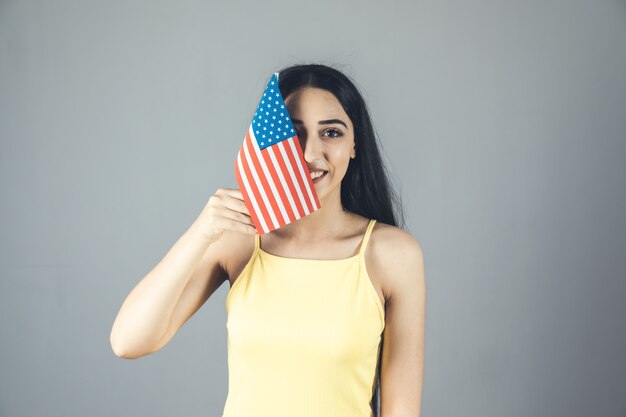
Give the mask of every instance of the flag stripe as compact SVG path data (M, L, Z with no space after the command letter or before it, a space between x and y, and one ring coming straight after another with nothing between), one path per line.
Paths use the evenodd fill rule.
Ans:
M238 153L236 164L237 164L236 174L238 183L240 184L240 190L244 199L252 220L255 225L261 225L263 230L268 230L267 226L264 220L257 215L259 208L251 186L246 176L241 157L241 149Z
M292 148L284 143L280 143L279 149L283 158L286 167L290 175L291 180L301 204L301 210L303 210L303 216L308 215L310 212L309 202L307 201L302 193L302 183L299 179L299 177L294 169L297 164L297 160L294 156L292 152ZM293 138L288 140L290 141L294 139Z
M285 221L288 223L298 218L297 209L294 205L295 204L290 191L289 186L284 177L283 172L284 165L281 165L279 160L276 157L273 147L267 147L262 153L266 163L271 169L271 174L275 183L280 186L280 191L278 191L281 200L286 202L289 204L284 204L285 209L287 212L287 218Z
M297 164L298 168L300 169L300 173L305 184L306 189L308 194L309 200L311 202L312 206L311 210L314 211L318 209L320 205L318 198L316 193L311 190L315 189L309 172L305 172L304 168L301 164ZM292 150L297 156L297 160L305 160L301 149L299 146L295 146L295 142L290 140L289 144L290 143Z
M264 177L259 177L258 155L254 151L250 136L246 134L246 140L244 148L244 154L246 155L246 159L251 175L251 177L256 185L256 189L263 203L261 207L261 215L267 220L265 221L271 220L273 229L280 227L278 220L275 216L271 203L268 198L266 190L267 188L267 183Z
M283 224L289 223L291 220L286 211L283 202L284 195L279 192L275 184L275 169L272 163L268 167L267 154L267 148L261 152L251 126L247 134L251 137L250 143L253 143L254 150L257 155L257 160L263 171L264 176L260 177L266 180L263 184L267 186L266 190L268 193L273 208L278 208L283 218Z
M261 220L265 230L270 230L274 228L274 226L269 224L272 220L268 215L265 203L263 201L263 190L259 186L259 181L255 180L253 175L254 165L247 156L248 143L244 143L242 150L244 165L243 164L244 171L251 182L251 187L257 203L257 215ZM248 141L249 137L245 140Z
M301 167L296 161L298 160L297 156L297 152L294 152L293 147L293 141L288 141L287 145L286 154L290 161L290 166L294 168L294 172L292 176L299 189L298 193L301 194L302 190L306 189L307 183L305 178L304 180L301 171ZM312 210L311 201L303 197L304 207L307 216Z
M272 151L275 156L281 171L288 176L289 197L295 206L294 211L298 213L296 219L306 215L306 211L304 207L306 204L300 191L296 186L295 179L291 168L289 159L286 155L285 145L282 141L277 147L277 152ZM293 198L297 196L297 200Z

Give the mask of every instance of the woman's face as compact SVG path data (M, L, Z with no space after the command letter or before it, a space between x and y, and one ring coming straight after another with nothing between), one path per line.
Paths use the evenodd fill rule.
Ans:
M340 184L347 170L350 159L355 157L354 143L354 132L352 123L342 106L335 96L326 90L317 88L306 87L293 92L285 99L285 103L295 128L307 165L312 174L317 170L327 171L314 185L319 198L322 199L334 193L340 194Z

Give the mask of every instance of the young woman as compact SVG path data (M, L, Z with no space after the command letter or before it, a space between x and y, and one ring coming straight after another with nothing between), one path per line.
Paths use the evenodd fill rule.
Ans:
M342 72L324 65L296 65L279 71L279 87L293 122L322 208L263 236L257 234L239 189L219 188L197 218L166 255L133 289L118 312L111 334L111 345L117 357L136 358L160 350L226 279L231 285L226 300L228 337L229 391L222 417L338 416L351 417L419 417L423 382L425 299L424 259L420 244L397 224L394 203L400 206L388 180L365 102L355 86Z

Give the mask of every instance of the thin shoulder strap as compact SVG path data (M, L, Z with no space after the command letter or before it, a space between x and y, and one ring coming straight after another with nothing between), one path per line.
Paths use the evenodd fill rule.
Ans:
M259 233L255 233L255 248L254 252L256 253L259 249L260 247L260 235Z
M370 219L369 223L361 243L359 251L359 257L363 257L366 247L367 244L372 231L375 223L376 223L376 219Z

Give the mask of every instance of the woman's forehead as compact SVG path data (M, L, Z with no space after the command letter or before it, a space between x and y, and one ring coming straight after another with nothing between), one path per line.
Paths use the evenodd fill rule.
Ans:
M338 118L344 118L347 116L341 104L333 94L327 90L316 88L307 87L295 91L286 98L285 102L291 116L303 119L308 112L314 117L327 119Z

